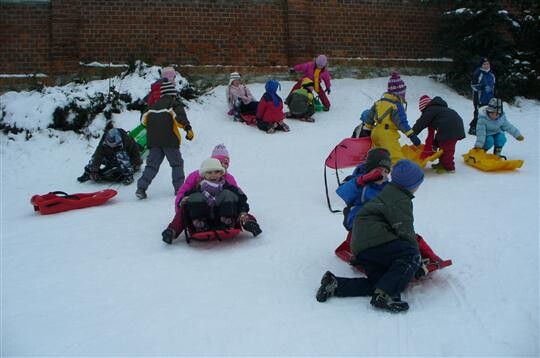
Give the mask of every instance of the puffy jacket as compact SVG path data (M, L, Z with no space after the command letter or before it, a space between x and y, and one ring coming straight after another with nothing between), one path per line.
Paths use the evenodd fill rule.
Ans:
M432 99L424 110L421 115L412 128L416 135L423 131L427 127L435 128L436 132L435 138L436 142L450 140L460 140L465 138L465 134L463 121L457 112L449 108L446 102L442 98L437 96Z
M102 137L92 157L90 171L94 171L97 172L104 158L115 158L117 150L125 150L129 155L131 164L135 167L139 167L142 163L139 146L132 137L129 136L126 131L120 128L116 128L119 130L122 141L122 146L118 148L112 148L108 146L103 143L106 136L106 132Z
M225 182L223 186L223 190L229 190L237 195L239 199L238 206L238 208L239 212L243 212L248 213L249 211L249 206L247 202L247 197L243 191L239 188L235 186L232 185L226 181ZM200 187L199 182L197 185L197 187L185 193L185 196L188 196L193 193L198 192L200 191Z
M351 250L354 256L369 248L381 245L391 241L400 239L405 240L418 249L414 227L413 209L412 200L415 197L407 190L391 182L377 195L377 196L363 206L356 216L353 222L351 245Z
M302 77L303 78L307 77L315 81L314 74L316 67L315 61L309 61L309 62L298 64L293 67L295 71L303 74ZM329 72L325 66L321 71L319 75L319 80L324 82L327 90L331 87L331 77Z
M278 107L276 107L271 97L266 94L262 96L262 97L259 103L256 116L257 119L268 123L273 123L282 121L285 117L283 110L283 102L281 99Z
M496 82L494 74L490 71L485 71L478 67L473 74L473 79L471 85L474 95L477 97L479 105L486 105L489 103L490 99L494 97L495 91L495 84Z
M240 98L244 104L249 104L255 100L251 92L247 86L240 84L239 86L235 86L231 84L227 89L226 93L229 109L230 110L235 108L235 103L238 98Z
M503 113L495 120L491 119L486 112L486 107L482 107L479 111L479 116L476 128L476 133L477 139L474 147L480 148L484 146L485 142L487 136L494 135L500 132L504 131L509 133L515 138L521 135L520 131L509 122L506 118L505 114Z
M309 115L313 114L315 112L314 105L314 99L313 94L304 88L301 88L290 93L285 102L288 106L291 113L298 116Z
M189 174L180 188L177 193L175 201L175 209L177 213L179 210L179 204L186 192L192 191L192 190L196 189L202 178L198 170L196 170ZM239 187L234 177L230 173L225 173L224 178L226 182L235 187Z
M410 136L413 132L408 123L404 105L404 100L399 96L389 93L385 93L380 100L376 101L371 108L365 123L367 128L371 129L376 126L382 125L387 129L396 131L399 130L407 136Z
M147 144L148 148L157 147L179 147L181 140L179 128L184 128L190 124L188 120L182 103L173 96L166 95L161 97L155 104L151 105L143 115L141 121L147 130Z

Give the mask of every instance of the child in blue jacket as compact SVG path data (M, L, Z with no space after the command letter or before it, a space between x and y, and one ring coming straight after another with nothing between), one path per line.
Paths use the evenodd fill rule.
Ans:
M470 124L469 134L476 135L476 127L478 119L479 108L487 105L494 96L495 94L495 86L496 80L494 75L491 70L490 60L486 57L482 57L478 68L474 71L471 83L471 87L473 91L473 105L474 107L473 118Z
M347 206L343 211L344 215L344 226L349 232L352 228L353 219L364 204L374 198L387 184L387 178L392 165L389 151L383 148L374 148L369 151L365 162L360 164L354 171L350 178L335 191L345 202Z

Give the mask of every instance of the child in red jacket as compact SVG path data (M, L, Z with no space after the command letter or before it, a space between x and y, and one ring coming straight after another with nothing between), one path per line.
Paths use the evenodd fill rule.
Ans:
M281 130L287 133L290 129L288 125L284 123L283 101L276 93L279 88L280 90L280 84L275 80L268 80L265 86L266 91L259 102L256 118L258 128L269 133L273 133L277 130Z

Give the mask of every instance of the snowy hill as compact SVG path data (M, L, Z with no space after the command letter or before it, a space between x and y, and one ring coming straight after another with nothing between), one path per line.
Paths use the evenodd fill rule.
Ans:
M173 217L173 192L168 164L164 162L144 201L135 199L135 185L119 186L119 194L106 205L47 216L32 212L29 197L58 189L71 193L95 191L108 186L76 182L97 143L72 133L40 131L26 142L23 135L0 136L1 190L2 355L77 356L84 355L299 356L539 356L539 146L540 103L526 100L505 107L508 119L522 131L526 140L520 143L509 137L503 152L510 158L525 159L524 167L514 172L486 174L465 165L460 157L474 145L474 136L457 143L456 154L457 174L440 176L426 168L426 180L414 198L415 227L442 258L451 258L455 264L410 285L403 297L412 307L407 313L395 315L373 310L367 298L332 299L321 305L313 296L326 269L343 276L360 275L332 253L345 237L341 214L329 214L324 194L323 163L330 150L343 138L350 136L362 110L368 108L386 89L387 77L367 80L342 79L333 81L331 112L315 114L315 124L288 120L292 132L269 134L230 120L226 115L225 87L218 87L199 103L191 102L187 111L195 132L195 140L181 144L187 174L197 168L217 143L225 143L231 154L231 172L248 195L251 210L258 218L264 233L255 239L246 233L232 241L188 244L179 239L172 247L161 242L161 232ZM443 97L468 123L472 114L472 101L425 77L405 77L409 107L407 112L411 125L419 117L418 98L424 94ZM114 117L115 125L131 130L138 122L140 113L126 111ZM265 91L263 83L249 86L258 98ZM293 82L283 82L281 96L285 97ZM341 200L332 193L333 206L342 208ZM38 120L26 109L27 120Z

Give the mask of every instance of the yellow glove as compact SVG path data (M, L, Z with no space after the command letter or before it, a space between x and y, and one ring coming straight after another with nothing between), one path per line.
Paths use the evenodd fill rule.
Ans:
M191 126L189 125L188 125L184 127L184 129L186 132L185 138L190 141L194 138L194 133Z
M524 136L522 135L520 135L515 138L519 141L523 141L524 140Z

